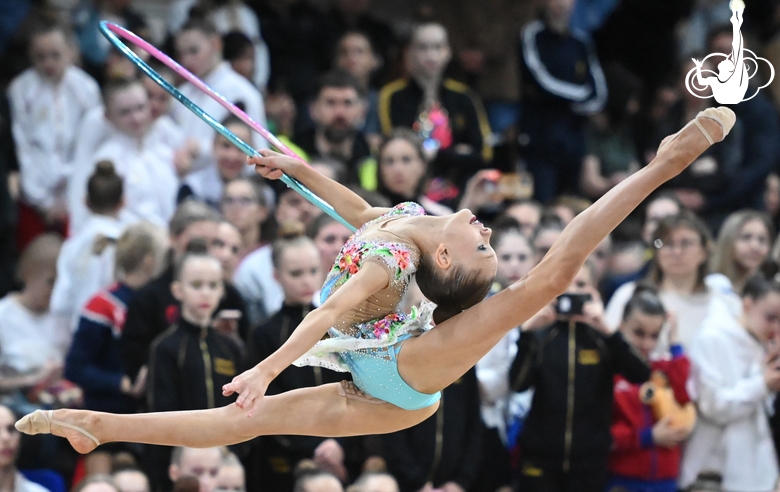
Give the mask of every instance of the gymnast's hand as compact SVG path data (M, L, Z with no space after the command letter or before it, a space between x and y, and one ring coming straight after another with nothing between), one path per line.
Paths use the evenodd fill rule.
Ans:
M229 396L237 392L239 395L235 403L240 408L245 409L249 409L247 416L252 417L258 405L258 400L264 396L270 382L273 379L264 371L258 365L235 377L232 382L223 386L223 396Z
M281 178L283 173L291 175L294 168L301 164L300 161L268 149L261 149L257 151L262 155L258 156L248 157L247 161L249 165L254 165L257 172L266 179L276 180Z

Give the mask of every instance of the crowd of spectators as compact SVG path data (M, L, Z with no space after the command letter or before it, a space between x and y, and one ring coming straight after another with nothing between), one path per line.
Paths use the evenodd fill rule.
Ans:
M120 0L0 0L0 354L0 492L340 492L679 491L773 492L778 490L780 322L780 79L758 92L770 73L757 72L749 84L752 98L732 107L738 119L731 133L650 198L595 250L560 303L552 304L504 337L474 368L446 390L436 414L415 427L388 435L330 439L308 436L262 436L229 448L193 449L110 443L83 457L53 436L19 436L12 423L33 409L73 407L119 413L201 409L232 404L220 387L279 348L320 300L321 284L351 232L287 186L258 177L237 148L144 75L99 33L100 20L115 22L148 39L266 128L322 174L349 186L376 207L416 201L431 215L444 215L467 207L492 228L499 269L490 296L523 278L544 256L569 221L602 195L652 161L660 142L714 102L687 92L683 77L706 54L732 52L729 0L427 0L409 3L404 15L377 17L370 0L175 0L160 3L167 17L153 20L147 4ZM780 67L780 0L749 0L742 25L745 47ZM194 86L138 49L136 53L242 141L261 149L270 143ZM341 380L348 375L317 367L290 367L273 380L268 395ZM407 310L423 299L413 287L402 302ZM214 319L198 319L211 304ZM582 314L566 313L581 301Z

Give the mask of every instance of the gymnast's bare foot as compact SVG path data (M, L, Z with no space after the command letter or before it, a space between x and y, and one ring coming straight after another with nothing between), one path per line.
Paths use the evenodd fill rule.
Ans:
M77 452L85 454L90 452L100 445L100 441L81 426L89 427L89 423L94 419L89 418L89 413L84 411L63 409L54 411L48 411L38 410L25 416L15 424L16 429L23 433L31 435L40 434L51 434L66 438Z

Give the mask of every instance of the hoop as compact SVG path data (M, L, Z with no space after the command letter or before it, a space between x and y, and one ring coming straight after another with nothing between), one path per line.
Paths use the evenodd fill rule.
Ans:
M120 37L145 51L216 101L222 106L245 123L283 153L308 165L303 159L271 133L255 121L239 108L211 88L181 65L135 34L113 23L101 21L99 27L102 34L123 54L148 76L202 120L227 139L244 153L251 157L260 155L254 148L244 142L219 122L205 112L153 69L124 43ZM294 178L283 174L281 181L352 231L357 229L339 215L332 206L324 201Z

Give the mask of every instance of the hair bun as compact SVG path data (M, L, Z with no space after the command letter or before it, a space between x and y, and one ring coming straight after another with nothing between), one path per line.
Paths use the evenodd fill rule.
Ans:
M197 254L208 254L208 245L206 241L202 238L197 237L190 240L187 245L186 249L186 253Z
M437 325L442 323L448 319L462 312L460 308L453 306L437 305L432 315L434 323Z
M95 175L103 177L112 176L116 175L116 171L113 162L106 160L102 160L97 162L94 173Z
M306 230L305 225L301 222L297 220L289 220L280 224L277 234L278 239L290 240L302 236L306 235Z

